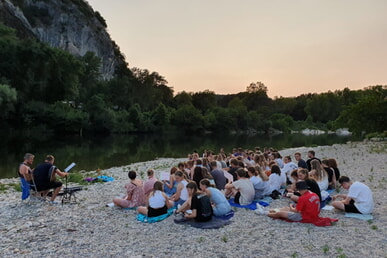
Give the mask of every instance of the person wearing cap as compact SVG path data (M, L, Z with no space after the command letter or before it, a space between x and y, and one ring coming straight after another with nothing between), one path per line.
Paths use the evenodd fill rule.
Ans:
M348 190L348 195L340 194L333 197L334 202L332 202L332 206L340 210L350 213L355 213L368 214L372 213L374 206L373 196L370 188L366 185L360 182L352 182L348 176L342 176L339 178L339 182L342 188ZM337 198L343 198L339 201L336 201Z
M268 212L264 210L262 206L258 205L255 211L257 214L266 215L272 218L279 218L286 219L292 221L303 222L307 222L307 223L315 221L319 219L320 207L320 200L318 196L314 192L309 191L309 187L305 181L301 181L296 183L296 188L301 195L298 200L298 203L295 205L291 203L289 207L285 207L280 209L273 209Z

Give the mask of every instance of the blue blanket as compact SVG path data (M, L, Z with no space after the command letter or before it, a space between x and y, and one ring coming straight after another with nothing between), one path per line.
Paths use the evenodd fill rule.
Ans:
M168 209L167 213L156 217L149 217L145 215L141 214L138 214L136 218L139 221L146 223L152 223L161 221L165 219L171 215L173 214L174 208L169 208L171 209Z
M246 205L241 205L234 202L234 198L232 198L228 200L231 206L236 207L242 208L246 208L251 210L255 210L256 208L256 204L258 203L262 206L267 207L265 206L269 206L269 203L262 201L254 201L250 204Z

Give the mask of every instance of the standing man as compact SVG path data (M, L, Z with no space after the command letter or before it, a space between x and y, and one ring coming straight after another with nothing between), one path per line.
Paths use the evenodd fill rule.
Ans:
M68 173L60 171L57 167L53 165L55 160L54 156L50 155L47 155L44 163L40 164L34 169L34 173L35 183L38 191L46 191L45 194L46 196L50 189L54 189L50 202L52 204L56 204L54 201L56 197L62 188L62 182L56 180L56 175L63 177L67 177Z
M297 164L299 168L306 168L307 170L307 165L305 161L305 160L302 159L301 154L300 152L296 152L294 155L295 159L298 163Z
M18 174L20 178L22 191L22 200L26 200L29 197L30 193L30 182L32 179L32 172L31 167L33 163L34 159L34 155L30 153L26 153L24 156L24 161L19 166Z
M340 201L336 201L332 202L332 206L340 210L351 213L355 213L368 214L372 213L374 207L373 196L371 191L368 186L360 182L352 182L349 177L345 176L341 176L339 180L341 187L348 190L348 195L341 194L334 196L332 200L336 200L338 198L344 198Z
M306 162L308 170L309 171L311 171L311 161L315 159L318 160L321 165L321 160L315 157L315 152L313 150L309 150L308 153L308 158L309 158Z

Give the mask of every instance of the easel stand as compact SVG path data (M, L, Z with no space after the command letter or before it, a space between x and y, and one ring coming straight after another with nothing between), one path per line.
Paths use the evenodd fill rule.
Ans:
M62 205L66 203L67 204L75 204L77 203L76 194L74 194L78 191L82 190L82 187L68 187L68 180L66 176L66 180L65 187L63 190L62 197Z

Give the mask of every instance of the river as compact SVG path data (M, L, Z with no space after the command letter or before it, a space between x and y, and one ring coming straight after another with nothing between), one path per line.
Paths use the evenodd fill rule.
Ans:
M248 149L253 149L258 146L262 148L267 147L272 147L279 150L292 147L330 145L337 143L344 143L351 140L356 140L351 136L340 136L329 134L310 136L305 136L301 134L283 134L271 136L263 135L248 136L244 135L207 135L201 136L191 135L116 135L105 137L82 137L76 136L44 137L22 136L14 134L8 135L0 134L3 143L0 147L0 178L15 177L18 165L23 161L24 153L29 152L35 154L35 161L33 167L42 162L47 154L55 155L56 160L55 164L62 170L73 161L77 164L73 171L104 169L116 166L122 166L137 162L152 160L156 158L169 157L182 158L195 150L201 153L205 150L211 150L217 153L221 147L227 152L231 152L232 148L237 147Z

